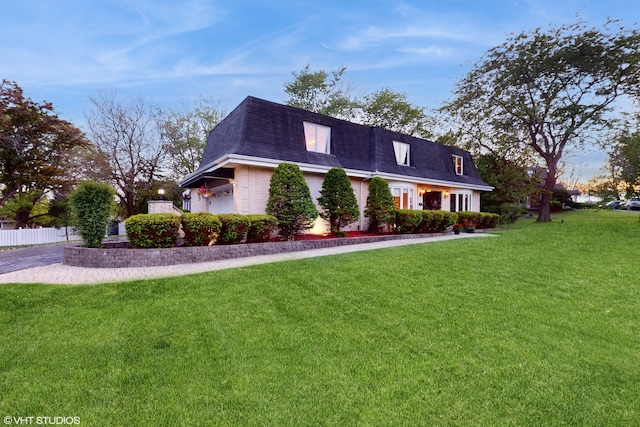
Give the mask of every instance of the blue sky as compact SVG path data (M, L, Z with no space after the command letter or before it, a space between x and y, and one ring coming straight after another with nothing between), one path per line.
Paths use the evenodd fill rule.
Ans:
M640 19L640 3L636 0L477 0L419 1L333 0L315 1L267 0L259 1L237 0L31 0L4 2L0 16L0 78L16 81L33 100L52 102L60 116L84 128L84 113L90 106L88 97L101 91L115 89L120 97L143 96L161 107L180 109L184 103L202 96L216 99L228 112L249 95L279 102L286 100L282 85L292 79L292 74L309 64L312 70L332 70L346 65L345 79L353 88L354 94L362 96L385 87L407 94L409 102L426 107L437 107L449 97L455 84L488 49L502 43L508 34L575 21L577 13L592 26L601 27L608 17L622 20L623 25L631 27ZM602 154L583 153L575 159L584 180L601 166Z

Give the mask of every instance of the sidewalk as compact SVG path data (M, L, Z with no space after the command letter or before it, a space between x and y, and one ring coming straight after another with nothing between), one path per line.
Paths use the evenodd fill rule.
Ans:
M481 233L468 234L464 233L459 235L449 234L435 237L388 241L382 242L350 245L273 255L269 255L210 262L153 267L129 268L91 268L68 266L61 263L21 270L0 275L0 284L19 283L67 284L72 285L108 283L179 276L217 270L269 263L368 250L455 239L492 236L491 234Z

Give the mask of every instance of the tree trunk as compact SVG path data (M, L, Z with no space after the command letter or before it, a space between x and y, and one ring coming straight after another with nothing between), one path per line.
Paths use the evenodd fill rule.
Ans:
M556 182L556 177L557 171L554 165L548 168L547 175L544 180L542 193L540 202L539 215L536 222L551 222L551 201Z
M16 218L16 226L15 224L16 229L22 228L26 228L28 225L30 213L30 211L22 211L18 210L15 214Z
M538 217L536 222L550 222L551 220L550 201L551 203L551 193L549 193L545 190L542 194L540 202L539 213Z

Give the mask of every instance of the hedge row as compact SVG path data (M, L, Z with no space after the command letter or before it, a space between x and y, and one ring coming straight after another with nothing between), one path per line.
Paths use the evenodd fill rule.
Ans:
M272 234L276 229L277 221L275 217L265 215L215 214L207 213L186 213L181 216L174 214L159 213L155 214L143 214L132 216L125 221L125 226L128 239L130 243L139 248L162 248L175 246L180 228L184 231L184 243L188 246L210 246L214 244L235 244L243 242L264 242L269 241Z
M159 213L155 214L142 214L133 216L124 221L129 242L138 248L162 248L175 246L180 228L184 233L184 243L188 246L210 246L214 244L228 244L265 242L269 240L277 228L277 218L267 215L214 214L208 213L186 213L181 216L174 214ZM501 216L491 213L434 211L436 210L397 210L394 231L398 233L409 234L444 232L449 226L459 223L473 224L478 229L496 227Z
M396 213L395 232L403 234L424 233L432 233L443 232L450 226L456 223L458 217L457 213L445 211L433 210L398 210Z
M482 212L478 212L460 211L462 212L457 212L458 216L457 222L460 224L471 224L477 229L482 229L495 228L500 220L500 215L492 213Z
M141 248L163 248L175 246L181 223L179 214L158 213L156 214L140 214L129 217L125 222L125 227L128 239L135 246Z

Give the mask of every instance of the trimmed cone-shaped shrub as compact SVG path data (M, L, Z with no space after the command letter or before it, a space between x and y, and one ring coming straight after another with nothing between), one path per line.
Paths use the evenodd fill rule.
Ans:
M77 227L79 232L83 239L85 247L94 248L100 248L102 245L102 240L105 235L109 218L114 202L115 191L109 185L92 181L84 181L79 184L76 190L72 193L71 198L72 208L77 218Z
M375 177L371 181L369 187L369 193L367 198L367 202L364 213L368 219L369 225L369 232L379 233L383 226L392 224L395 220L395 206L393 197L391 193L387 182L383 178Z
M345 226L359 219L359 210L357 200L353 188L347 175L342 168L333 168L328 171L324 178L318 202L324 211L320 213L320 216L329 222L331 233L335 235L341 235L340 229Z
M246 238L250 225L250 221L247 216L239 214L219 214L217 216L221 223L221 228L217 244L237 244L243 242Z
M251 222L247 236L247 242L249 243L268 242L277 228L277 220L275 217L268 215L252 214L247 216Z
M270 181L269 196L266 208L266 213L277 218L279 234L283 240L293 240L300 231L312 228L314 220L318 217L318 213L311 197L309 188L300 169L297 165L285 162L280 164L274 171Z
M181 222L180 215L165 213L156 213L154 214L140 214L129 217L125 222L125 226L128 239L130 243L139 248L166 248L175 246Z
M186 246L210 246L216 243L221 229L221 221L217 216L207 212L201 212L199 213L184 213L182 216L182 228L184 232L184 241Z

